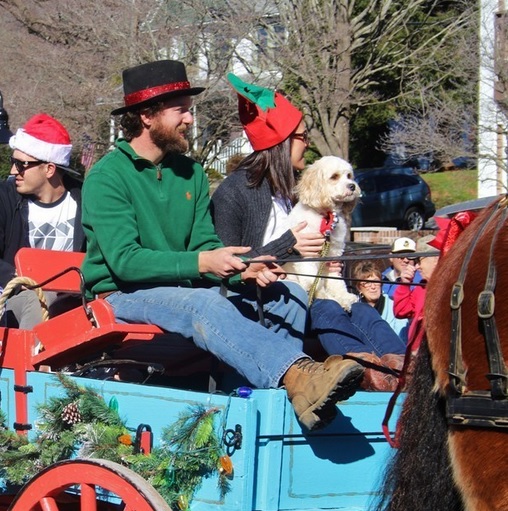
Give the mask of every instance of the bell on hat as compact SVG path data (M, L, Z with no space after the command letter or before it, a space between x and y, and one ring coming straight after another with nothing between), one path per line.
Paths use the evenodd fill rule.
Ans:
M135 67L124 70L122 75L123 79L124 100L125 106L119 108L112 111L110 115L117 115L144 107L156 102L178 96L190 96L199 94L206 89L202 87L196 87L192 88L187 78L185 66L182 62L171 60L161 60L139 65Z
M273 147L287 139L297 128L303 117L302 113L281 94L257 85L244 82L234 74L230 73L226 76L238 95L238 106L240 120L253 149L259 151Z
M416 252L416 245L415 241L409 238L405 237L401 237L396 239L393 243L391 249L391 253L406 252Z
M72 143L68 132L64 126L56 119L45 113L39 113L30 118L23 127L18 129L15 134L10 138L9 143L10 147L14 150L18 150L39 160L45 162L50 162L54 164L77 177L82 177L76 170L69 168L72 150Z

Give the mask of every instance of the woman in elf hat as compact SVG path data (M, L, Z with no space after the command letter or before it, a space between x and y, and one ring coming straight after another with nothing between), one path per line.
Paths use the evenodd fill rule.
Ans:
M305 222L290 229L286 220L294 201L295 173L305 168L304 152L308 147L308 137L302 113L281 94L257 85L245 83L233 74L229 74L228 78L238 95L238 106L240 119L253 150L221 184L212 196L213 215L217 232L224 243L253 247L248 257L267 254L283 259L296 255L319 256L324 240L321 233L303 233Z
M301 112L279 93L256 85L246 83L231 73L228 78L238 95L239 117L253 150L221 184L211 197L216 231L226 245L251 246L252 250L247 255L252 257L267 254L283 259L300 255L304 257L316 257L320 255L324 239L321 233L302 233L305 223L290 228L287 218L295 199L293 192L296 182L296 174L305 168L304 153L308 146L308 138ZM340 321L342 335L353 339L359 330L367 326L374 336L378 356L395 351L400 354L404 352L404 344L400 339L396 348L385 339L379 320L390 328L368 304L360 303L354 307L363 311L353 316L341 310ZM316 313L315 328L319 329L323 322L340 325L337 313L338 304L329 300L315 300L312 306ZM366 351L372 346L364 346L359 351ZM341 350L335 349L333 353L344 354ZM361 318L358 325L355 318Z

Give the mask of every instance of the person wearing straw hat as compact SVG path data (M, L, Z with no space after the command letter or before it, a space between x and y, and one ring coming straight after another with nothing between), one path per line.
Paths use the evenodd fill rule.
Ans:
M70 167L72 144L68 131L58 120L45 113L39 113L30 118L10 139L9 144L12 150L10 177L0 184L0 285L5 286L15 275L14 256L21 247L31 247L52 250L85 251L85 238L81 223L81 187L80 174ZM34 292L24 290L8 299L6 310L7 325L29 329L42 320L41 307ZM57 297L56 293L46 293L47 304L55 310L57 306L63 305L62 296Z
M125 138L118 141L115 149L94 165L85 179L83 195L83 223L88 242L86 256L82 267L89 297L97 296L108 300L118 321L148 323L192 339L195 344L235 369L255 386L261 388L285 386L298 419L303 426L311 430L326 426L338 414L334 403L353 395L364 371L359 364L334 356L321 363L315 362L303 353L301 348L306 319L305 299L297 286L280 286L281 268L268 262L245 262L241 257L251 249L245 246L224 246L215 232L211 217L208 180L202 166L184 155L189 146L186 134L193 121L191 110L193 96L201 93L204 89L190 86L183 62L162 59L127 69L123 72L124 105L111 113L123 115L121 122ZM221 296L219 283L224 282L254 281L266 290L265 315L271 329L247 318L255 316L257 303L241 295Z

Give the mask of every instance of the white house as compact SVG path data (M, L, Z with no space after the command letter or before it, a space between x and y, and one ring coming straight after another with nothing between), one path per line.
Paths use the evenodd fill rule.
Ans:
M508 13L506 12L504 0L481 0L480 33L479 111L478 132L479 138L478 157L478 197L485 197L506 192L507 180L508 138L508 82L502 78L508 76Z

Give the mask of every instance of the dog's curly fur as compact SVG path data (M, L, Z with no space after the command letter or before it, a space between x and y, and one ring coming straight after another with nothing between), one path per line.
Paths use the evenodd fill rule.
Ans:
M330 247L327 256L339 256L343 254L350 223L351 214L360 196L360 188L354 180L354 175L352 167L347 161L335 156L326 156L316 161L304 171L297 186L298 202L289 215L289 225L292 227L303 221L308 222L305 231L314 232L319 231L323 217L333 210L337 216L337 224L330 236ZM358 299L356 295L348 292L344 280L327 279L328 268L325 264L322 273L323 277L318 282L315 297L335 300L348 311ZM286 263L283 268L288 272L296 275L288 275L288 279L298 282L305 290L309 291L315 279L303 275L317 275L321 262L304 261L297 263Z

